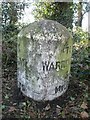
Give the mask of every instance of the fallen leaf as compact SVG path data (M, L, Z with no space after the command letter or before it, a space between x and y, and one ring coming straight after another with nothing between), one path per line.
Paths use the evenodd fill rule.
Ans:
M73 100L74 102L75 98L71 96L70 98L72 102Z
M60 109L61 109L61 108L58 104L56 107Z
M11 88L7 86L6 88L9 90L11 90Z
M58 105L56 107L56 113L59 115L61 111L61 107Z
M2 102L4 101L0 100L0 104L4 103Z
M50 105L48 104L45 108L46 111L50 109Z
M81 104L81 108L86 109L88 109L87 105L88 104L84 102Z
M13 105L17 105L17 103L13 103Z
M35 118L36 116L35 112L33 111L29 111L29 113L30 117Z
M80 113L81 118L85 119L83 118L89 118L89 114L85 111L84 111Z
M59 115L61 111L61 109L60 108L56 108L56 113Z
M44 111L42 114L43 117L46 115Z
M65 111L63 111L61 112L62 118L65 118Z
M4 109L7 107L5 105L1 105L1 108Z
M26 106L26 102L22 102L22 105L25 106Z
M9 97L6 93L5 98L6 99L10 98Z
M13 112L15 109L16 111L15 107L11 106L13 107L10 107L9 112Z

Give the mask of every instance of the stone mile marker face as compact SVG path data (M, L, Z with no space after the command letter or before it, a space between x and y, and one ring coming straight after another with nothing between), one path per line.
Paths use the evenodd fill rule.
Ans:
M25 95L35 100L40 101L52 100L60 96L67 90L69 81L70 67L71 62L72 46L72 38L67 29L56 21L48 20L40 20L42 21L32 23L21 30L21 31L18 36L17 54L17 58L18 76L18 86Z

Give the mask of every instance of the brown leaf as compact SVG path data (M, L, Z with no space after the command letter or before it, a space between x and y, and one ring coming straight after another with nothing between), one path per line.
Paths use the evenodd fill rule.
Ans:
M9 112L13 112L15 109L16 111L15 107L11 106L13 107L10 107Z
M86 109L88 109L87 104L88 103L83 102L81 106L81 108Z
M29 111L29 113L30 117L35 118L36 117L35 112L31 111Z
M83 118L89 118L89 114L85 111L84 111L80 113L81 118L85 119Z

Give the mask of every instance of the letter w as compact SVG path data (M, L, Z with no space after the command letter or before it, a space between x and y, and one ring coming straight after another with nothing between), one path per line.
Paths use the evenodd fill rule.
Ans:
M48 71L48 69L50 62L48 61L49 62L46 61L41 63L43 64L43 71L46 71L44 70Z

